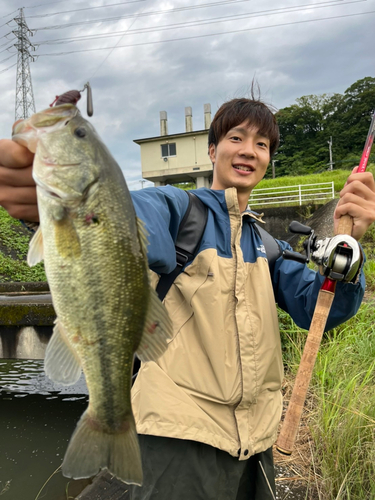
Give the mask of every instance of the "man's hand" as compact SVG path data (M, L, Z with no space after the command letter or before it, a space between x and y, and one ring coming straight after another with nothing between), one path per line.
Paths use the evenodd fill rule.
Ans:
M357 173L357 166L353 170L340 194L340 199L336 207L334 215L334 222L335 234L337 234L338 226L340 217L349 214L353 219L353 225L352 236L358 241L364 235L368 228L375 220L375 183L373 175L369 172Z
M36 192L36 186L32 176L32 164L34 156L27 148L19 145L12 140L2 139L0 142L0 205L5 208L12 217L29 221L35 222L39 221Z

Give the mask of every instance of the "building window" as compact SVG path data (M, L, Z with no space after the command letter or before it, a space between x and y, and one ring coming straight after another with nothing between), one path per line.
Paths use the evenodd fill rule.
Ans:
M168 143L166 144L162 144L161 147L161 156L163 157L176 156L176 143Z

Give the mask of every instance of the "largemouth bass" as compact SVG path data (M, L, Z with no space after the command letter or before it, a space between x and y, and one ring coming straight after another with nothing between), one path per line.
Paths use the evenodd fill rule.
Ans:
M128 483L142 484L142 470L140 453L130 399L132 367L134 352L144 361L157 359L167 347L167 340L171 335L171 325L167 312L149 283L146 253L146 237L141 223L137 220L128 189L121 170L89 122L83 119L75 105L65 104L35 114L14 127L13 139L35 151L33 174L36 181L40 226L30 243L28 261L31 266L43 259L57 317L52 338L47 347L45 358L45 373L54 381L68 385L77 381L83 369L89 392L89 405L79 422L69 444L62 466L62 472L66 477L81 478L94 476L101 468L106 468L117 477Z

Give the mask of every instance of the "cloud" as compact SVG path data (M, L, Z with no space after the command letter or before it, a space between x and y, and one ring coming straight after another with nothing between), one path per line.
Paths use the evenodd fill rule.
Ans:
M203 128L203 105L211 102L213 114L226 99L248 94L254 76L259 82L264 100L277 108L288 106L303 95L342 92L357 80L374 74L374 52L371 48L374 14L356 15L362 12L375 10L375 0L361 2L294 0L275 5L272 0L251 0L245 1L191 0L179 3L151 0L128 3L113 0L77 3L72 1L40 3L24 0L23 5L28 26L38 30L30 40L34 44L65 38L63 43L38 45L35 54L40 57L30 65L36 106L38 110L49 105L57 94L74 88L80 90L89 79L94 97L94 114L92 122L122 168L128 180L137 188L141 187L140 147L132 142L136 139L159 135L159 111L167 110L169 133L184 132L184 107L193 107L193 125L196 130ZM1 74L0 87L2 99L0 130L1 137L8 137L14 114L16 82L16 66ZM4 16L0 26L19 14L10 0L4 0L3 7ZM126 33L112 37L74 42L73 37L113 34L121 31ZM277 8L280 13L249 18L238 17ZM174 24L176 29L141 33L130 30L159 28ZM214 23L184 28L181 23L194 23L215 18ZM13 22L0 28L0 37L10 32L17 25ZM16 62L16 56L0 65L0 72ZM74 26L46 30L41 28L79 22ZM0 43L17 43L11 34ZM85 115L85 98L84 94L79 105ZM61 13L48 17L30 17L54 12ZM106 8L78 10L102 5ZM230 21L220 22L230 16L238 16ZM318 21L312 19L348 16ZM0 55L0 61L9 55L7 51ZM103 20L96 24L87 23L93 19ZM197 8L200 4L210 4L211 7ZM167 11L186 7L191 10ZM117 21L102 21L117 16ZM65 55L44 55L71 52ZM92 50L117 46L113 49ZM16 53L14 45L9 51ZM151 11L159 14L145 15ZM119 18L134 15L139 17Z

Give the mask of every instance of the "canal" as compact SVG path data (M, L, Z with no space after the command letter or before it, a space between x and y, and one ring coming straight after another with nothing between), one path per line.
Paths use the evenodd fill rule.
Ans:
M74 386L64 387L53 383L44 375L43 360L0 359L0 494L1 500L63 500L72 499L81 492L88 483L88 480L74 481L64 478L59 470L70 438L76 424L87 405L88 397L87 389L83 376Z
M80 417L87 406L88 392L83 375L75 385L67 387L55 384L44 375L43 360L19 359L0 359L0 500L72 500L84 490L91 480L71 480L63 477L59 468L61 464L70 438ZM307 492L303 485L277 480L277 500L292 500L313 499L316 495ZM291 475L285 468L278 466L276 470L277 479Z

